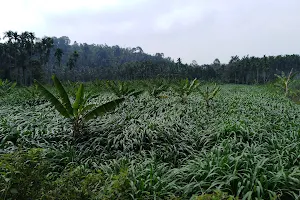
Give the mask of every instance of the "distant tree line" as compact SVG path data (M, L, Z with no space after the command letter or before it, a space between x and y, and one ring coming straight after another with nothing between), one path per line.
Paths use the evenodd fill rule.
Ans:
M12 31L6 31L0 43L0 78L15 81L21 85L28 85L32 84L34 79L49 83L51 75L55 73L61 80L82 81L89 81L97 79L115 79L124 80L162 78L197 78L201 80L217 80L229 83L249 84L258 83L265 83L275 78L274 74L278 74L282 71L289 72L292 68L296 71L300 71L300 55L269 56L265 56L261 58L245 56L241 58L237 56L232 56L228 64L222 64L219 59L215 59L212 64L198 65L196 60L189 64L183 64L180 58L174 61L169 57L164 57L164 53L158 53L151 55L145 53L141 47L129 48L122 48L117 45L113 46L90 44L80 44L75 41L72 45L68 36L56 37L49 37L37 38L33 32L24 32L20 33Z

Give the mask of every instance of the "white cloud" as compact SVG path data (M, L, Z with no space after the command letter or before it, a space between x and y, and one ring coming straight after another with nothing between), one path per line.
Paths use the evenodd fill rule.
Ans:
M58 36L67 35L73 41L101 44L105 43L113 45L117 44L121 46L140 46L148 53L164 52L166 56L170 56L174 58L181 57L184 61L189 62L196 59L199 64L212 62L217 57L225 63L233 55L248 55L260 56L264 54L271 54L300 53L300 42L297 37L300 33L300 17L298 9L300 5L300 0L220 0L72 0L53 0L49 1L35 0L20 0L1 2L0 23L0 33L8 30L25 31L34 31L38 37L46 35L51 36Z
M79 12L92 12L96 11L98 12L110 10L114 9L121 9L125 7L134 5L142 2L146 0L126 0L128 1L120 0L71 0L73 1L65 0L53 0L49 1L33 0L23 0L27 6L27 7L40 13L41 14L53 14L51 15L58 14L70 13Z
M142 2L146 0L131 0L127 1L121 0L71 0L73 1L65 0L53 0L49 1L33 0L16 0L14 1L5 1L1 2L1 7L3 8L0 13L1 24L0 29L1 33L8 30L25 31L25 30L32 31L36 31L48 29L47 24L47 18L54 16L63 16L73 14L80 14L85 13L87 14L95 12L104 12L110 10L115 10L122 9ZM124 25L123 23L122 29L126 29L129 25L128 24ZM55 29L55 27L51 27L51 29Z
M41 19L37 13L28 9L28 8L25 1L2 1L1 4L0 20L1 20L0 32L2 33L5 31L11 30L18 31L35 28L35 25L40 23Z
M27 6L33 9L37 12L45 14L59 14L77 11L90 10L103 10L114 7L120 4L122 2L119 0L74 0L70 1L66 0L53 0L49 1L33 0L27 0L26 2Z
M186 6L182 8L177 8L168 13L163 14L156 19L156 24L155 24L158 30L158 31L163 30L167 30L173 26L175 24L180 24L186 26L194 24L198 19L199 17L199 12L198 8L191 5L190 6Z
M222 1L216 1L194 0L190 0L188 1L175 1L169 4L173 8L166 12L162 13L161 15L157 16L154 26L156 31L167 31L174 26L180 26L183 28L195 26L201 21L206 20L207 16L209 16L213 13L217 14L224 11L228 9L226 2Z

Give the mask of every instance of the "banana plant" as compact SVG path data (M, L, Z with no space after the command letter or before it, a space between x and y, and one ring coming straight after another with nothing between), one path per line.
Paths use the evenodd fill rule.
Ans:
M289 88L290 84L294 82L294 79L297 74L298 73L293 73L293 68L292 68L289 74L288 75L287 77L283 71L281 75L274 74L277 78L277 80L275 84L274 84L275 86L280 88L284 90L286 98L291 92Z
M157 85L152 88L151 89L149 92L151 96L154 96L156 98L166 98L167 96L160 95L160 94L168 89L168 86L163 84L159 85Z
M198 80L196 79L190 81L187 79L186 79L182 81L175 87L175 90L179 95L181 97L181 101L184 102L188 101L187 100L187 97L198 88L200 84Z
M162 81L158 81L151 84L151 83L147 81L143 81L142 84L144 87L148 88L149 95L156 98L167 98L167 96L161 95L161 93L167 91L169 87L169 86Z
M5 80L0 79L0 95L4 95L6 94L15 87L17 83L15 82L11 82L8 80L7 79Z
M130 89L126 83L124 82L107 81L107 88L109 88L114 94L120 98L125 97L132 96L136 96L140 95L143 91L137 91L134 89Z
M200 90L200 94L202 97L204 99L207 110L211 107L211 103L212 101L219 92L221 90L220 87L215 84L213 88L211 88L211 89L207 86L205 90L203 91Z
M68 95L66 91L60 82L54 74L52 78L55 87L59 94L59 98L55 96L40 83L35 80L35 83L43 96L51 103L60 114L66 118L70 119L72 121L73 131L73 136L76 138L80 136L83 126L84 122L88 121L102 115L114 110L120 103L124 101L124 98L119 98L115 100L106 103L99 106L97 106L94 104L88 104L89 101L96 96L91 96L90 94L86 95L84 93L84 85L81 83L76 93L76 97L72 105Z
M39 105L43 104L47 101L45 99L41 98L40 97L38 88L37 90L37 85L33 85L29 87L24 87L23 89L18 91L18 95L21 96L23 96L25 99L25 101L22 101L22 105L26 105L33 106L33 107L31 108L35 109L35 107L34 106Z

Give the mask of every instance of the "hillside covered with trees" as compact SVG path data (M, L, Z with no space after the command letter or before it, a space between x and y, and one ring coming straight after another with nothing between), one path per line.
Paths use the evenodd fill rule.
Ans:
M211 64L199 65L194 61L189 64L182 63L180 57L175 60L169 57L164 57L164 53L158 53L151 55L145 53L141 47L127 48L122 48L117 45L113 46L93 44L79 43L75 41L72 45L70 40L67 36L57 37L49 37L37 38L34 33L25 31L21 33L10 31L6 31L0 43L0 78L15 81L21 85L28 85L32 84L34 79L46 82L50 81L51 74L56 74L61 80L82 81L89 81L99 79L116 79L123 80L146 79L151 79L159 77L172 78L197 78L203 80L217 80L228 83L252 84L255 83L265 83L275 78L274 74L278 74L283 71L287 73L293 68L296 71L300 71L300 55L285 55L256 57L248 55L240 58L239 56L232 56L229 63L223 64L217 57Z

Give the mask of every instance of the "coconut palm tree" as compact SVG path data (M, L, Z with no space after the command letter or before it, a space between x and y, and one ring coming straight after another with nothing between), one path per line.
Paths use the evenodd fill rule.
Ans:
M63 53L62 49L58 48L57 48L54 55L58 64L59 69L61 65L61 60L64 53Z

